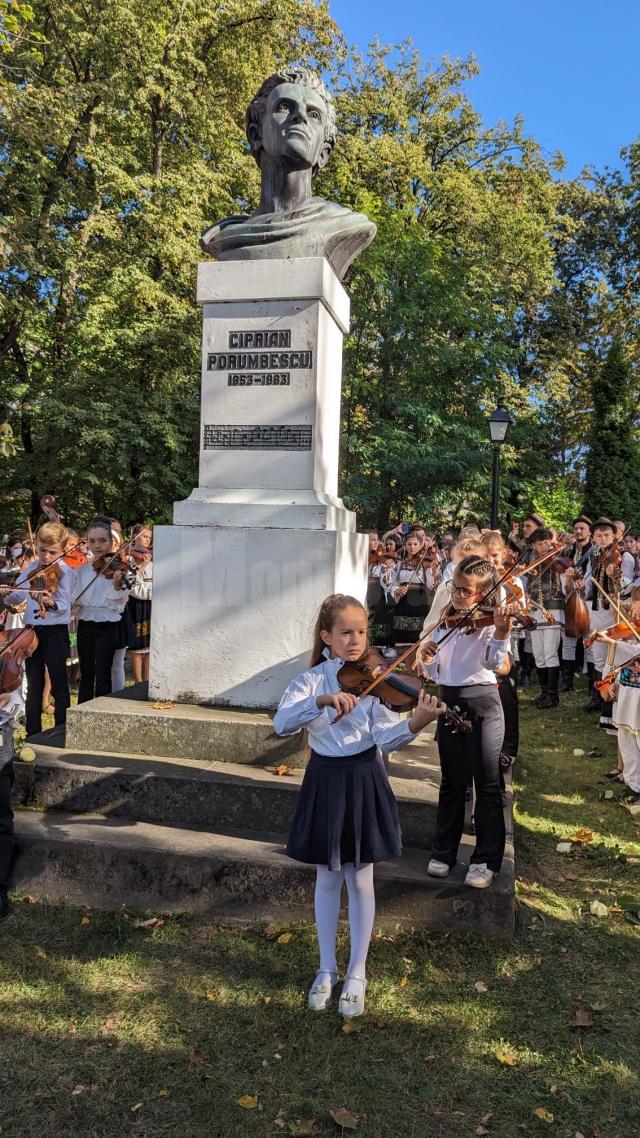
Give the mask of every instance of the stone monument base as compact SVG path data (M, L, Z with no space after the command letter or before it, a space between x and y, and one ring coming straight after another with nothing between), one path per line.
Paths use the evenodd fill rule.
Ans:
M322 600L331 593L343 591L365 601L368 535L340 529L249 528L202 525L155 526L154 533L154 589L149 698L191 704L275 709L288 683L307 666L315 615Z

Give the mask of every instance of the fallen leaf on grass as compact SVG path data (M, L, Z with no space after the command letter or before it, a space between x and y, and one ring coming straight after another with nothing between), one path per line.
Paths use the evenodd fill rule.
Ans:
M139 1102L136 1104L132 1105L130 1109L132 1113L133 1112L137 1112L142 1106L144 1102Z
M36 947L36 957L40 959L47 959L47 954L42 948L38 947Z
M315 1119L299 1119L294 1122L290 1122L287 1127L287 1132L297 1138L313 1138L321 1132L315 1124Z
M360 1032L367 1025L360 1019L348 1019L342 1026L342 1032L347 1035Z
M78 1084L72 1089L71 1094L75 1096L79 1095L88 1089L84 1084Z
M85 926L90 924L91 923L91 919L89 916L85 915L81 918L81 925Z
M25 903L33 904L37 903L38 898L32 895L27 895L24 899Z
M571 842L587 844L593 841L593 835L592 831L585 827L578 827L571 837Z
M482 1116L478 1125L475 1131L476 1138L483 1138L490 1133L490 1127L493 1116L492 1112L487 1112Z
M554 1114L541 1107L533 1109L533 1114L540 1119L545 1122L549 1124L554 1122Z
M517 1057L513 1049L506 1045L500 1045L494 1051L495 1058L502 1064L509 1066L515 1066L517 1062Z
M151 704L152 710L166 710L170 709L174 707L174 703L170 701L156 701Z
M216 997L214 993L212 992L208 992L207 991L206 996L207 1001L211 1002L215 1001Z
M286 932L281 934L281 935L277 937L277 943L281 944L285 944L289 942L292 938L292 932Z
M264 928L264 935L269 939L275 938L287 930L287 925L276 922L271 922Z
M169 1097L171 1092L167 1089L160 1089L158 1093L159 1097Z
M194 1065L198 1066L203 1064L204 1060L204 1056L200 1049L194 1046L191 1050L189 1054L189 1062Z
M258 1105L258 1095L253 1095L245 1094L235 1101L244 1109L256 1109Z
M284 1128L286 1123L284 1115L282 1111L280 1111L277 1117L273 1120L275 1125L282 1129Z
M574 1018L568 1022L568 1026L575 1028L584 1028L593 1026L592 1015L590 1011L586 1009L577 1009Z
M156 917L145 919L137 919L132 922L135 928L151 928L164 926L165 922L163 918Z
M121 1025L122 1021L113 1017L109 1017L104 1022L101 1029L104 1034L105 1031L109 1032L113 1031Z
M400 982L400 987L406 987L408 984L408 978L406 975L401 978Z
M336 1110L330 1110L329 1113L336 1125L345 1129L355 1130L358 1126L361 1118L345 1108L340 1108Z
M474 985L475 990L480 993L486 993L488 990L488 986L481 981L477 981Z
M590 901L589 910L590 914L599 918L604 918L608 917L609 913L608 907L598 900Z

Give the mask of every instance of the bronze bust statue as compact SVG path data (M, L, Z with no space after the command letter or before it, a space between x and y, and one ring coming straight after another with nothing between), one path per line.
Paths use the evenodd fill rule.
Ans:
M305 67L278 72L266 79L247 110L247 138L261 174L261 199L254 214L227 217L202 234L201 247L219 260L237 260L315 256L327 256L340 280L352 262L374 238L377 228L366 216L312 194L312 177L327 164L336 139L335 104L321 77Z

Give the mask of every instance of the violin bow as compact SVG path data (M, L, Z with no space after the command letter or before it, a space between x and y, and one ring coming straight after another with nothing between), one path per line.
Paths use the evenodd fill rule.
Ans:
M603 677L601 682L607 681L608 682L613 682L624 668L640 660L640 652L614 667L605 675ZM618 643L613 641L610 643Z
M611 595L607 593L605 589L592 577L592 582L598 589L603 596L612 604L615 611L621 620L629 629L636 640L640 643L640 635L627 618L621 609ZM602 631L606 632L606 629Z

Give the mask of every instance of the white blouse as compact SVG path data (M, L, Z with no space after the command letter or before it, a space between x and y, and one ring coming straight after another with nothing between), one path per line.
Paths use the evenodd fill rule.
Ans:
M13 604L18 604L26 600L26 607L23 618L23 624L37 627L69 624L71 614L70 609L70 599L74 570L70 569L62 560L56 563L59 570L59 577L53 598L58 608L54 610L47 609L44 617L38 617L39 606L38 601L25 592L16 592L8 595L4 598L6 603ZM28 573L39 566L39 562L36 558L24 569L15 582L16 586L26 586Z
M398 714L388 709L373 695L360 699L353 710L334 725L337 713L334 707L318 708L316 701L318 696L341 691L336 675L345 662L341 658L328 659L302 673L291 682L283 695L273 721L274 730L280 735L291 735L305 726L308 730L309 746L323 756L334 757L355 755L375 745L387 753L401 748L417 737L410 729L407 720L402 720Z
M498 684L494 669L503 664L507 657L511 639L501 640L495 639L495 629L493 625L469 633L457 630L453 633L441 625L428 637L435 643L439 643L447 633L451 633L428 670L432 677L441 685L456 687L461 687L484 684Z
M112 579L108 579L104 574L100 575L95 571L91 562L75 571L72 586L71 600L72 606L77 607L77 615L79 620L102 622L104 621L115 622L120 620L128 599L129 593L127 589L117 590Z

